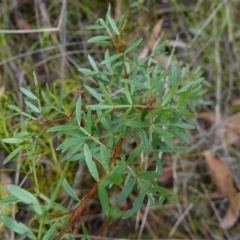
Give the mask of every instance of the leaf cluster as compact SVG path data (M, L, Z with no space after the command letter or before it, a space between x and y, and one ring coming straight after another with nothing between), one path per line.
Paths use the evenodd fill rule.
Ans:
M155 57L161 54L168 42L163 42L158 45L149 56L141 59L136 51L143 39L138 40L126 47L122 34L126 23L123 16L117 23L110 17L110 6L105 19L99 19L96 24L86 27L92 30L105 30L106 34L89 39L88 43L103 44L107 47L103 60L99 63L94 60L94 56L88 55L88 60L92 69L82 68L78 70L87 78L94 79L96 84L89 84L80 89L72 114L54 120L54 113L48 121L42 122L44 127L39 131L31 131L27 129L10 138L1 139L4 143L17 145L5 160L5 164L11 160L23 150L27 150L33 159L38 150L37 145L39 139L46 130L48 134L57 135L60 139L64 138L57 148L63 155L63 160L66 164L73 161L86 164L90 174L96 183L100 203L105 214L109 214L109 191L114 185L119 186L123 185L122 189L115 202L121 202L127 199L130 194L137 191L138 195L133 203L132 207L122 215L124 219L133 216L140 208L146 197L153 206L160 206L170 191L158 185L155 180L162 172L162 163L158 153L182 151L188 146L175 146L173 140L176 136L189 144L189 139L185 131L194 127L185 120L196 116L189 109L189 104L198 100L194 97L193 90L204 80L201 78L195 79L186 84L179 83L178 69L176 64L172 64L171 69L165 69L156 61ZM52 106L49 87L44 91L39 89L35 74L36 94L25 88L19 88L25 97L25 103L28 109L26 113L16 106L8 107L32 120L40 122L50 109L54 111L56 116L63 112L58 107ZM45 203L42 207L33 194L14 186L8 186L11 193L19 200L31 205L36 214L41 218L52 207L53 201L42 194ZM33 239L32 232L26 230L26 226L19 225L6 216L1 219L8 227L15 226L20 234L27 233L29 238ZM78 202L81 202L63 175L59 182L69 195ZM123 157L115 154L120 140L133 147L131 152L125 150L122 146L120 151ZM143 161L153 157L157 166L155 171L146 171L147 167ZM88 94L92 99L92 104L85 105L84 98ZM117 53L110 53L108 46L114 46ZM57 220L52 226L51 231L58 226ZM49 230L44 236L50 236ZM36 186L36 193L41 194ZM47 223L42 220L42 226Z

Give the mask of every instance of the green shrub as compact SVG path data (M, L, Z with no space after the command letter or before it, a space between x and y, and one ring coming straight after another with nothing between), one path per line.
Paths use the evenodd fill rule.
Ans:
M195 128L185 120L196 117L189 110L189 106L193 107L199 100L193 90L204 80L200 78L186 83L179 81L177 65L172 63L170 70L164 70L155 58L166 47L167 41L160 43L149 55L141 60L135 50L140 46L142 38L127 46L122 38L122 34L126 22L121 18L117 24L110 16L110 7L105 20L99 19L95 25L88 26L87 29L96 30L105 30L107 35L96 36L88 40L89 43L98 43L106 47L115 48L118 52L112 55L107 48L103 59L100 64L94 60L94 56L87 55L92 69L82 68L78 70L91 82L75 92L78 96L72 114L66 114L62 108L63 97L59 96L59 106L53 105L53 95L49 87L42 91L38 85L36 76L34 74L35 92L28 91L25 87L20 89L25 96L26 112L14 105L9 105L10 109L25 117L25 128L10 138L2 139L3 144L14 144L15 148L5 160L5 164L24 151L24 156L31 160L30 164L35 186L35 190L31 192L17 186L9 185L8 189L13 196L3 199L2 204L12 204L20 201L29 205L39 223L35 229L18 222L8 216L0 216L4 224L19 234L27 234L30 239L48 239L56 234L59 228L63 228L55 239L59 239L69 229L74 220L79 220L82 211L89 200L97 191L102 209L105 214L109 215L109 194L114 185L123 186L115 200L119 202L126 200L131 193L138 193L131 209L127 210L121 218L125 219L131 217L140 209L144 199L148 199L153 206L160 206L164 201L165 197L171 193L168 189L161 187L155 180L163 171L161 159L161 154L165 152L175 152L185 150L188 146L175 146L172 140L176 136L189 144L189 139L184 130ZM61 176L51 196L45 196L39 186L39 180L36 173L36 160L39 155L46 133L53 139L57 136L62 141L57 147L63 154ZM88 193L79 199L65 177L70 165L74 160L86 165L89 172L95 183ZM61 186L65 189L68 195L76 201L74 209L68 210L56 202L56 197ZM156 170L148 171L148 164L154 159ZM87 104L85 100L86 96L91 96L92 104ZM82 231L86 232L84 224ZM42 200L40 204L38 197Z

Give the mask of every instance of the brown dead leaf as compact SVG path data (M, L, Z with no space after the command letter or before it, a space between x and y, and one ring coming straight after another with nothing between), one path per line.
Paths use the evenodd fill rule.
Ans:
M30 29L30 26L26 20L22 19L18 19L17 24L18 28L24 30Z
M240 106L240 98L236 98L232 100L232 105L235 106Z
M161 18L154 26L149 36L149 38L147 42L149 44L140 52L139 57L139 59L142 59L146 57L150 51L153 51L154 47L156 47L155 45L158 38L162 30L163 22L163 18ZM159 55L155 58L164 66L166 66L167 60L165 55Z
M234 144L235 144L240 141L240 112L227 117L224 121L221 128L219 130L222 135L223 133L223 136L226 142L231 145ZM214 122L215 120L215 114L211 112L201 112L199 115L199 119L203 120L206 124L210 124Z
M233 144L239 141L240 139L240 112L226 118L225 122L224 127L222 130L226 141L228 144Z
M149 46L152 51L154 47L156 41L159 36L162 29L163 22L163 18L161 18L154 26L151 33L149 40Z
M204 151L204 155L206 159L207 164L212 173L213 178L218 189L221 194L229 199L229 206L225 216L220 224L222 228L228 228L234 225L238 219L240 214L240 208L239 193L238 195L234 186L234 183L232 175L227 165L222 161L214 156L211 152L212 151Z
M152 51L154 47L156 41L159 36L162 29L163 19L160 19L155 25L153 28L149 38L147 42L148 42L148 46L144 48L140 54L139 55L139 59L145 58L148 55L149 51Z
M164 167L163 172L163 174L156 179L158 180L156 180L159 185L161 186L165 186L171 182L172 182L173 176L173 170L171 166L167 166L169 167Z
M1 86L0 89L0 96L4 94L5 90L5 86Z
M240 194L239 192L236 196L237 201L238 203L238 207L237 205L236 209L232 209L230 203L229 205L226 213L224 217L220 223L220 226L225 229L232 227L237 221L239 217L240 213L240 203L239 205L240 199Z
M213 112L203 111L204 112L200 112L198 115L198 118L205 122L207 124L212 124L215 120L215 114Z

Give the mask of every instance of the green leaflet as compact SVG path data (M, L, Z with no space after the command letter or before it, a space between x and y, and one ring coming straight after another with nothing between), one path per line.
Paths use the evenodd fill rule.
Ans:
M103 167L106 172L109 172L109 168L108 163L109 165L110 156L109 152L105 146L100 146L100 160Z
M76 119L79 127L81 124L81 112L82 114L81 105L81 97L82 96L78 97L76 104L75 110L76 114L75 113L76 117Z
M25 100L25 104L29 107L28 108L34 112L39 113L41 112L40 109L30 102Z
M136 181L136 179L132 178L134 179L129 180L124 187L119 195L117 199L114 200L117 202L122 202L127 199L127 198L130 194L132 191Z
M149 123L147 122L141 122L129 120L125 121L124 120L124 124L130 127L135 128L144 128L149 126Z
M24 146L20 146L18 147L11 152L4 161L3 164L6 164L7 163L11 160L20 152L23 147Z
M74 199L78 201L80 201L80 200L72 188L67 181L66 178L64 178L62 184L62 185L64 189L68 194L70 196Z
M20 222L18 222L14 219L8 216L1 215L0 217L2 221L5 225L6 226L11 229L15 232L22 235L27 234L28 238L33 240L37 239L33 232L32 232L30 228L29 228L24 224Z
M16 197L23 202L30 205L30 203L33 207L33 209L38 215L42 215L42 209L36 197L31 193L15 185L9 184L7 187L10 193Z
M171 70L171 81L172 87L174 87L178 85L178 81L177 83L178 79L178 72L177 65L175 64L173 64Z
M20 87L20 91L26 96L34 100L37 100L38 99L35 94L34 94L28 90L22 87Z
M143 38L139 39L136 41L130 46L125 50L125 54L126 54L132 51L137 48L140 44L142 42Z
M123 57L123 53L117 53L119 54L115 54L102 61L101 64L106 64L111 62L121 57L122 55Z
M112 39L108 36L97 36L92 38L91 38L86 42L99 42L108 40ZM104 26L103 28L105 28Z
M129 165L133 163L140 154L142 152L143 148L143 142L142 142L137 146L138 147L134 149L129 156L127 160L127 162Z
M84 144L84 154L86 163L89 171L94 179L98 182L99 180L99 174L95 163L92 158L92 155L88 147L88 145Z
M145 197L145 193L141 193L135 200L133 203L133 205L132 209L129 210L125 212L122 218L122 219L126 219L130 217L136 213L140 208L143 202Z
M159 174L157 172L153 171L145 171L147 172L142 172L137 175L138 178L140 179L149 180L153 180L158 177Z
M98 194L102 208L105 214L108 215L109 211L109 201L108 194L105 188L102 184L99 184L98 189Z
M20 138L5 138L1 140L1 141L5 143L14 144L21 143L23 140Z
M99 71L99 70L94 60L91 56L91 55L88 54L88 59L93 69L97 72Z

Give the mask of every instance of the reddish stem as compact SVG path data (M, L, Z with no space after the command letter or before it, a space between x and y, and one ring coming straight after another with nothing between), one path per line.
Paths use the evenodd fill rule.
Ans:
M74 209L70 210L72 213L72 215L68 222L65 226L59 233L56 237L55 240L60 240L63 235L76 219L80 216L82 211L85 207L87 203L91 198L97 190L99 185L106 175L106 172L105 172L101 175L100 180L100 181L95 183L94 185L82 201L79 206L78 206ZM109 167L114 163L117 157L117 156L120 152L124 139L125 138L121 138L118 143L116 147L114 148L114 152L109 162Z

